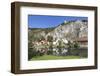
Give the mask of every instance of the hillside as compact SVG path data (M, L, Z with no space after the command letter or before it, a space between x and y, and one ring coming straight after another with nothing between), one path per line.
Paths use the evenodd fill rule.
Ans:
M83 21L68 21L70 22L65 21L61 24L56 27L48 28L29 28L29 33L28 31L29 39L33 39L34 41L34 38L39 38L44 37L45 39L49 36L52 36L53 38L53 40L60 39L64 38L68 40L72 40L77 38L86 37L88 36L88 22L85 20L81 20Z

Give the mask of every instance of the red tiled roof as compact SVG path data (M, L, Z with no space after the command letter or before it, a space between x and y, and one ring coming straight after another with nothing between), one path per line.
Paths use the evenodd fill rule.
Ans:
M86 41L88 41L88 38L87 37L83 37L81 38L77 38L75 41L81 42Z

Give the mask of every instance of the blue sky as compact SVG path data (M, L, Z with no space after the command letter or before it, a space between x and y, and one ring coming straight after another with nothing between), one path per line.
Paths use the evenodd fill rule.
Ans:
M67 21L81 20L85 20L89 19L86 17L82 17L70 16L57 16L43 15L28 15L28 27L31 28L46 28L55 27L62 23L66 20Z

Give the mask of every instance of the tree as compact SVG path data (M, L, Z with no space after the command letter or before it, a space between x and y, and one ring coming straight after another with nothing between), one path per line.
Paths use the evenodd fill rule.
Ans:
M53 37L52 36L48 36L47 39L49 42L53 42Z
M62 41L58 41L59 45L57 47L60 55L61 55L63 44L62 46Z
M67 45L68 47L68 49L71 49L73 46L71 42L69 40Z
M81 28L76 28L76 36L79 37L80 29Z
M69 40L67 45L68 47L68 53L70 56L71 53L70 52L73 47L73 45Z
M53 37L52 36L48 36L47 39L49 42L49 49L47 53L48 54L52 54L53 52Z
M79 45L77 41L75 41L74 44L74 48L78 49L79 47Z
M34 55L35 57L35 52L33 47L34 45L33 46L31 39L28 43L28 57L29 61Z

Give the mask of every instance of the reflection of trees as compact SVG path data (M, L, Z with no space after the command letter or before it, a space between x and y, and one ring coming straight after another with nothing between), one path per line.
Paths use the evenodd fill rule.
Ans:
M53 37L52 36L48 36L47 39L48 42L49 40L49 46L48 49L49 47L48 54L52 54L53 52Z
M31 39L28 43L28 59L31 59L32 57L37 55L33 44L32 45L32 41Z
M58 46L57 46L59 54L61 55L62 49L62 41L58 41Z

